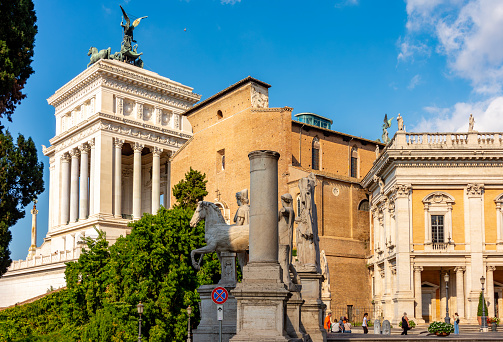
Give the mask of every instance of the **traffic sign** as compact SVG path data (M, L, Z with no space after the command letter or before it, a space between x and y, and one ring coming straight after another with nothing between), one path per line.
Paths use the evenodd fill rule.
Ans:
M217 304L217 320L222 321L223 319L223 304Z
M227 300L229 295L226 289L222 287L216 287L212 292L211 296L214 303L217 304L224 304Z

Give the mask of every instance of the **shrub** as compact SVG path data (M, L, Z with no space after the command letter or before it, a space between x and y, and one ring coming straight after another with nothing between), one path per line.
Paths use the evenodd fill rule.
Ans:
M443 322L433 322L429 325L428 330L428 332L433 333L453 333L454 331L454 327L452 324Z
M411 328L417 327L416 326L416 324L413 320L409 320L409 324ZM402 327L402 323L400 320L399 325L399 327Z

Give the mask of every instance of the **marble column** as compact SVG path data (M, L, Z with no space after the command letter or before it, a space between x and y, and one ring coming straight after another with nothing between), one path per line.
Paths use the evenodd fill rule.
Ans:
M134 151L133 179L133 219L136 220L140 219L142 215L141 200L141 153L145 145L136 142L132 147Z
M488 307L488 316L491 317L495 317L495 305L496 305L495 301L494 292L494 279L493 274L497 267L493 266L487 266L487 270L486 274L487 280L487 296L489 304Z
M124 143L124 140L116 138L114 140L115 155L114 162L114 218L121 218L122 216L122 155L122 147Z
M70 222L76 222L78 218L78 214L79 206L78 208L79 196L79 152L77 148L70 150L71 160L70 195Z
M157 147L153 147L153 152L152 175L152 214L155 215L160 207L160 156L163 150Z
M89 171L89 146L86 144L82 144L79 148L81 156L80 163L80 172L81 170L80 179L80 204L79 219L82 220L86 219L89 215L89 205L88 207L89 201L88 185Z
M169 209L171 206L171 185L170 181L171 171L171 164L169 160L171 153L168 152L168 156L167 157L168 159L166 163L166 188L164 198L165 208Z
M95 152L96 154L95 147L95 139L93 138L87 143L90 147L90 165L89 186L89 215L91 215L95 214L94 201L94 195L95 189L94 190L95 177Z
M415 312L415 316L416 322L420 321L422 322L423 321L422 310L422 296L421 275L422 270L423 272L423 267L421 266L414 266L414 294L416 303Z
M286 336L285 315L286 301L289 295L281 278L281 270L278 260L278 165L279 153L272 151L254 151L249 153L250 165L250 196L251 194L249 240L250 262L243 268L243 281L237 284L232 293L237 298L237 320L236 335L230 339L234 342L271 341L289 341Z
M70 201L70 156L67 152L61 156L61 202L60 223L65 225L69 223Z
M37 217L38 211L36 207L37 200L34 200L34 203L32 211L31 209L32 219L32 223L31 240L31 244L29 250L28 257L29 259L34 257L36 252L36 248L37 230Z
M456 273L456 297L457 311L459 316L464 318L465 316L464 301L465 303L464 284L464 272L466 268L462 266L460 266L453 269Z

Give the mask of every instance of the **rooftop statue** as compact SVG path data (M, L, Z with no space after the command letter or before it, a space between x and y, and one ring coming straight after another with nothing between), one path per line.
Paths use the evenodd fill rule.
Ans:
M391 140L388 135L388 133L387 129L391 127L391 125L393 118L392 118L388 120L387 115L388 114L385 114L384 121L384 123L382 127L383 129L382 137L382 141L384 144L388 144Z
M123 15L123 19L120 24L123 29L123 38L120 51L113 54L110 54L111 48L105 49L98 51L96 47L91 47L88 53L90 60L88 67L101 59L113 59L128 63L143 68L143 61L140 56L144 53L137 53L137 44L133 45L136 42L133 37L133 31L139 24L142 19L147 18L147 15L134 20L132 24L129 17L123 8L120 5Z

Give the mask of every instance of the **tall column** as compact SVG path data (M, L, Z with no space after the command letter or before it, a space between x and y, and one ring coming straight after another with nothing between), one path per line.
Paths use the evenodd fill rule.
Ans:
M153 153L152 176L152 214L156 214L160 207L160 155L163 150L157 147L153 147Z
M62 155L61 160L61 210L60 215L61 221L60 223L65 225L69 222L70 202L70 154L66 153Z
M114 217L118 218L122 218L122 147L125 141L120 139L116 138L114 140L115 153L114 164Z
M496 269L496 267L494 266L487 266L487 295L489 304L488 307L488 313L489 317L495 317L495 305L497 305L497 303L495 303L494 292L494 282L493 273Z
M80 178L80 203L79 220L87 219L89 215L89 205L88 207L89 201L88 183L89 173L89 146L86 144L82 144L79 148L81 156L80 171L81 171Z
M142 215L141 210L141 153L145 145L136 142L132 147L134 151L133 179L133 219L136 220L140 219Z
M91 215L95 214L94 200L94 196L95 188L94 190L95 178L95 139L93 138L87 143L90 147L90 166L89 187L89 215Z
M414 294L416 303L415 312L415 316L416 322L420 321L422 322L423 321L422 310L422 297L421 276L421 272L423 271L423 267L421 266L414 266Z
M464 302L465 302L464 285L464 272L466 268L462 266L458 267L457 266L454 270L456 273L456 297L457 311L459 316L461 317L465 317Z
M249 153L250 165L250 193L252 198L250 210L250 220L249 247L250 254L249 263L269 263L278 264L278 195L277 191L278 187L278 177L277 173L279 153L271 151L254 151Z
M166 188L165 192L164 201L165 208L169 209L171 205L171 182L170 184L171 177L171 164L169 160L171 154L168 151L168 159L166 162Z
M237 320L236 335L230 339L234 342L246 342L267 340L272 341L289 341L285 336L285 314L286 300L289 294L281 280L281 270L278 260L278 165L279 153L271 151L254 151L249 153L250 165L250 192L251 196L249 240L250 262L244 267L243 281L237 285L232 294L237 298ZM322 341L312 336L314 342Z
M32 218L32 223L31 240L31 244L29 249L28 258L33 258L34 255L35 257L36 249L37 229L37 218L38 210L36 209L36 205L37 201L35 198L33 202L34 202L33 209L31 210Z
M71 160L70 193L70 222L76 222L78 218L78 214L79 188L79 152L77 148L70 150Z

